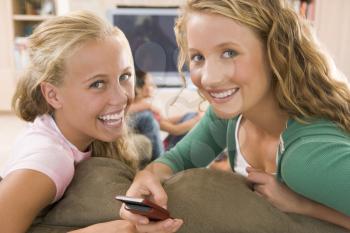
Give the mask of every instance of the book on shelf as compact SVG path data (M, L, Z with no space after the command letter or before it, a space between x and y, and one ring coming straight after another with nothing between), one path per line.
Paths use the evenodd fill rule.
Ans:
M55 4L54 0L23 0L25 1L21 4L23 7L22 11L27 15L54 15L55 11Z
M15 64L16 70L20 71L24 69L28 64L29 63L28 44L28 38L26 37L16 37L14 41L14 50Z

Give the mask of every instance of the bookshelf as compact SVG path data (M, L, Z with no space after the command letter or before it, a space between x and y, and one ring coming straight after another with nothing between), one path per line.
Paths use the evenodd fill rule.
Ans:
M40 23L45 20L53 17L57 14L56 10L57 0L12 0L12 8L13 34L14 48L15 70L20 72L26 66L28 62L27 45L27 38L33 31L36 26Z
M28 62L28 56L27 49L28 45L27 38L38 24L45 20L53 17L57 15L58 3L63 0L0 0L0 16L3 22L0 35L0 112L6 112L11 110L10 106L11 98L13 94L18 77Z

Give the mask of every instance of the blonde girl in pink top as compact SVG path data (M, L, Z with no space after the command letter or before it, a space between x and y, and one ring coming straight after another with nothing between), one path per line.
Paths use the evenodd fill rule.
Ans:
M12 157L2 170L0 175L3 179L0 184L0 231L13 233L24 232L28 229L34 219L43 208L60 199L73 177L75 165L91 156L101 156L119 159L131 166L135 167L135 153L127 143L125 117L129 104L134 98L134 67L129 44L123 33L89 12L77 12L64 16L60 16L49 20L39 25L29 39L30 45L30 64L26 73L19 82L13 100L13 107L19 117L28 122L33 122L18 139L15 145ZM127 221L122 220L93 225L73 232L136 232L136 228Z

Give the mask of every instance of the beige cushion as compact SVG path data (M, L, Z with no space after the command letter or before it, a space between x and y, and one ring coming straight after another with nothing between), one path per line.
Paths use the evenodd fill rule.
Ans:
M164 186L169 196L168 206L172 216L184 219L185 223L179 232L186 233L274 233L342 233L347 231L327 223L303 216L286 214L276 209L263 199L252 192L246 184L243 178L232 173L202 169L192 169L178 174L166 182ZM115 195L124 194L131 183L133 172L125 165L117 161L104 158L92 158L78 166L74 179L62 200L58 203L43 217L37 219L37 223L32 227L30 232L40 233L53 232L66 232L66 229L81 227L118 218L120 203L114 200ZM64 229L61 227L70 227Z
M34 226L30 232L37 232L44 233L49 232L49 226L57 230L57 227L68 227L77 228L91 225L95 223L113 220L119 218L120 202L113 198L117 195L125 194L134 176L134 172L126 165L116 160L106 158L96 157L83 162L77 166L74 179L65 193L62 199L49 210L47 214L43 214L43 216L36 219ZM61 232L67 232L63 230Z
M311 218L294 214L287 214L280 211L271 205L261 197L252 192L242 176L231 173L206 169L191 169L178 174L166 182L165 187L168 194L169 201L168 206L173 217L183 218L185 223L179 233L226 233L230 232L245 233L340 233L348 231L327 223Z

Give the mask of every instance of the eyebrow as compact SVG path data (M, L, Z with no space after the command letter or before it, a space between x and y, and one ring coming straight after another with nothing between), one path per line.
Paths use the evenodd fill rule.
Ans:
M83 82L86 83L87 83L98 78L106 78L110 75L102 73L101 73L88 78L88 79ZM133 70L131 66L127 66L129 67L124 68L122 72L120 73L127 72L132 72L132 70Z
M223 43L222 43L215 47L221 47L219 48L230 46L238 46L240 45L234 42L225 42Z
M236 47L240 45L234 42L224 42L222 43L221 43L215 46L217 48L221 48L231 46L236 46ZM188 51L193 52L200 51L197 49L193 48L189 48Z
M88 78L88 79L83 82L86 83L87 83L98 78L105 78L109 76L106 74L102 74L104 73L100 74L97 74L93 76Z

